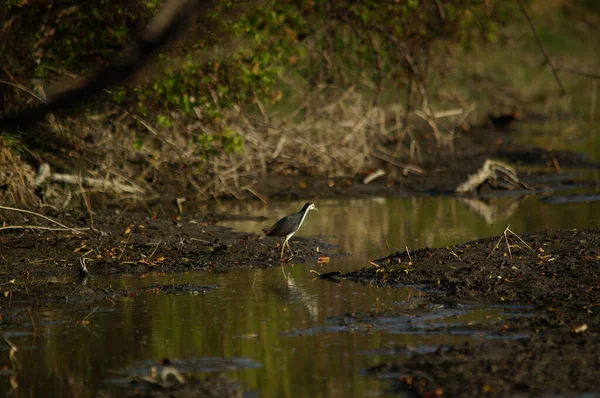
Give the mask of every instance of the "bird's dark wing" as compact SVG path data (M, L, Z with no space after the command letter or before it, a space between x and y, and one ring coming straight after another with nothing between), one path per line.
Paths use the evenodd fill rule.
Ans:
M290 215L283 218L276 223L269 229L262 230L269 236L285 236L289 234L294 231L302 217L302 214L297 213Z

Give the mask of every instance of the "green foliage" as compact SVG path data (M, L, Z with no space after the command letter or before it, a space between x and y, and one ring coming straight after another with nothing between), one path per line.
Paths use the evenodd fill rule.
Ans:
M165 49L148 71L127 86L113 89L112 99L124 107L133 108L163 128L175 128L171 116L199 118L221 132L217 140L207 135L200 135L197 140L198 152L209 157L220 151L235 153L243 149L243 139L223 125L225 111L234 106L242 108L257 101L276 102L283 97L276 84L281 74L292 69L312 87L325 82L341 87L355 84L367 76L375 82L383 76L396 76L392 84L401 85L406 74L425 73L430 47L435 40L461 42L467 47L473 40L475 32L487 40L496 40L499 28L515 9L500 0L449 0L441 2L410 0L344 0L340 1L289 0L264 2L234 1L214 2L209 16L184 33L181 40ZM165 0L91 0L87 2L70 2L55 0L36 0L26 4L17 0L4 0L18 24L11 26L0 49L0 56L8 61L2 66L21 82L33 80L52 81L64 74L84 76L121 56ZM12 42L19 42L19 46L7 46Z
M139 150L143 149L144 145L144 138L142 137L136 137L133 143L133 145L134 149L139 151Z
M218 150L214 147L214 137L209 134L200 134L196 140L196 154L200 156L203 160L207 161L214 155L218 154Z
M10 134L0 133L0 147L8 148L15 153L22 153L26 151L26 148L19 138L17 136Z
M157 117L157 121L160 126L164 128L168 128L172 127L173 124L171 119L165 115L158 115Z
M221 143L224 151L228 153L240 153L244 148L244 141L243 137L234 131L230 128L227 127L222 130L221 136Z
M146 8L150 11L155 13L164 2L164 0L146 0L145 3Z
M228 127L224 127L217 136L207 133L202 133L197 136L195 144L196 150L196 154L200 156L204 161L208 161L212 157L222 152L229 153L241 153L245 147L245 143L243 137L235 131Z
M23 0L4 0L4 2L7 8L9 9L13 7L21 7L23 4Z

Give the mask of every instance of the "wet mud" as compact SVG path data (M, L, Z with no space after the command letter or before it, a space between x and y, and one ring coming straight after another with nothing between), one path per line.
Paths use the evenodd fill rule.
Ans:
M436 352L411 355L401 354L397 358L370 368L368 372L371 376L391 378L393 392L405 391L423 397L443 395L467 397L488 396L573 396L600 392L596 381L600 367L600 229L583 230L559 230L518 236L508 233L504 236L479 240L451 247L434 249L427 248L410 253L400 252L371 262L370 266L342 276L363 282L386 286L416 286L435 293L427 297L431 305L448 306L472 303L513 303L519 305L531 305L534 309L532 317L511 317L484 324L467 324L449 327L447 332L493 334L496 338L484 338L478 343L470 343L460 347L440 347ZM397 312L391 311L377 317L399 316ZM516 333L522 338L510 337Z
M216 376L209 376L203 379L189 378L185 378L178 381L174 376L169 376L168 380L155 380L150 377L136 379L131 384L130 392L124 397L130 398L189 398L193 397L206 398L214 397L239 398L243 397L243 391L239 383L229 380L224 377ZM119 394L119 398L124 396Z

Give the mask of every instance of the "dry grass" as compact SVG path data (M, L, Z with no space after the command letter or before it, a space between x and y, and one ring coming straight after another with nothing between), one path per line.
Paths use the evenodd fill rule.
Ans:
M385 108L372 105L352 89L348 89L312 112L301 109L284 117L268 114L263 110L262 117L233 117L228 124L242 135L245 141L244 151L239 155L221 155L214 158L204 175L200 176L203 188L200 192L212 196L218 196L224 193L236 196L255 178L269 174L292 175L300 172L305 174L331 177L350 176L366 172L381 162L375 154L385 141L401 142L406 138L408 144L395 147L391 151L410 158L411 140L403 124L403 113L400 105L392 105ZM298 114L302 113L304 117L298 123ZM326 103L320 97L318 103Z
M32 167L26 163L16 154L16 150L12 145L10 139L0 135L0 203L15 205L22 205L33 206L39 203L39 199L34 192L34 185L35 173Z
M271 174L289 175L300 172L311 175L349 176L366 171L382 161L372 154L384 142L393 139L411 141L403 126L403 116L400 105L389 106L387 110L370 104L360 95L350 88L327 100L327 104L304 116L298 123L299 115L286 113L283 118L275 114L250 115L232 111L220 123L241 135L246 145L240 153L226 153L219 142L221 131L200 120L180 119L171 129L157 127L149 120L120 109L117 118L113 114L112 128L107 128L107 119L101 116L90 117L76 128L80 136L94 136L94 143L81 144L79 167L84 176L99 178L116 178L133 183L148 194L136 196L141 200L163 193L195 194L201 198L228 196L239 197L252 191L252 184L257 178ZM213 135L215 153L207 161L197 143L197 137L203 134ZM406 156L410 156L410 145L400 148ZM74 169L71 174L77 175L79 170ZM322 103L325 98L314 98ZM136 140L142 143L134 146Z
M437 120L437 133L447 134L448 119L460 119L460 115L438 119L428 111L427 123L415 116L407 129L404 105L400 104L375 105L362 94L351 88L334 94L323 91L314 94L309 102L323 106L300 107L294 112L285 111L280 114L260 107L261 113L250 115L237 111L230 111L217 127L197 118L178 119L172 128L160 128L150 121L123 109L115 109L102 115L92 115L79 119L51 119L48 127L75 145L79 151L50 165L53 173L60 168L74 178L66 179L48 178L45 187L44 203L60 207L68 206L70 198L79 198L83 182L86 192L111 192L119 199L145 200L162 195L196 196L204 199L210 197L260 195L251 188L256 179L269 175L292 175L299 174L335 177L366 173L384 163L405 172L414 172L419 169L411 165L419 162L420 149L412 130L419 121L425 130L430 128L431 120ZM14 158L5 160L16 168L22 167L19 178L11 181L22 189L11 188L11 197L33 199L33 169ZM219 140L223 125L242 136L245 144L241 153L226 153ZM204 134L213 135L213 154L207 159L198 144L198 137ZM136 190L125 191L113 189L116 185L133 186ZM87 180L112 182L108 184L85 184Z

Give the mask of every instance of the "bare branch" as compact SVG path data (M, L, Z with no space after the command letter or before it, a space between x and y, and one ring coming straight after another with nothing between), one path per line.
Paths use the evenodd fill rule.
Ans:
M134 47L130 50L129 55L121 62L116 62L82 82L57 94L45 103L0 120L0 125L5 128L22 127L36 122L50 112L69 107L73 104L92 97L107 88L121 84L128 80L166 43L173 38L187 20L201 9L204 11L209 9L211 1L185 0L170 0L162 9L151 22L145 32L138 38Z
M527 12L521 1L522 0L515 0L519 6L523 14L527 20L531 30L536 40L546 59L546 61L552 72L554 76L561 91L561 96L566 95L566 90L561 80L550 56L545 47L533 22Z
M556 68L557 72L573 74L576 75L592 79L600 80L600 73L591 72L587 71L576 70L571 68Z

